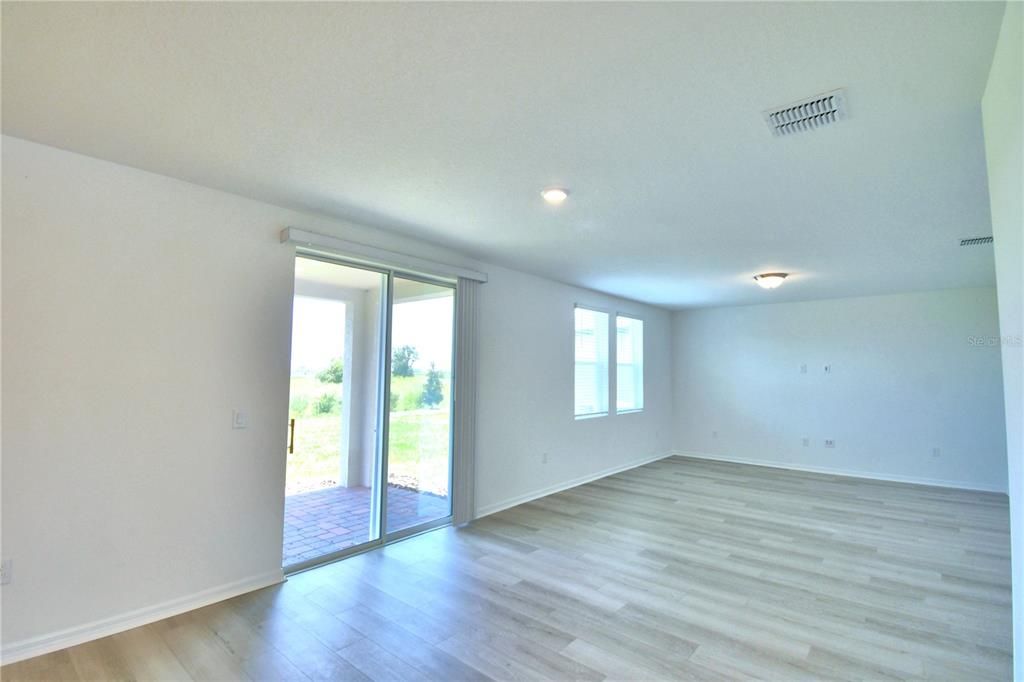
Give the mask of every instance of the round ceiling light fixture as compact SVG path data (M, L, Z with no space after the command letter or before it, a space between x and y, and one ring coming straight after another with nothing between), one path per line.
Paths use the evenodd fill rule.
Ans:
M788 273L764 273L756 275L753 279L757 282L757 284L765 289L773 289L779 287L785 280L788 276Z
M567 189L559 187L549 187L542 190L541 195L545 202L551 205L557 206L562 204L567 198L569 194Z

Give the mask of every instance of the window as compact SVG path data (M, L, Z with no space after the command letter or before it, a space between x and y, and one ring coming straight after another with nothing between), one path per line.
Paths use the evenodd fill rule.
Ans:
M643 409L644 404L643 387L643 320L617 315L616 320L616 408L618 412L638 411Z
M581 417L603 415L608 413L608 379L609 375L608 350L609 314L577 306L575 310L575 417Z

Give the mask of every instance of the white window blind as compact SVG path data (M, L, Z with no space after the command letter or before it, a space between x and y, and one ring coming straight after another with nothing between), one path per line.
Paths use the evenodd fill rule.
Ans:
M609 317L607 313L576 306L575 313L575 416L580 417L608 414L608 388L609 366L608 349Z
M643 321L625 316L616 315L616 364L617 368L616 383L616 410L622 412L642 410L644 406L643 367Z

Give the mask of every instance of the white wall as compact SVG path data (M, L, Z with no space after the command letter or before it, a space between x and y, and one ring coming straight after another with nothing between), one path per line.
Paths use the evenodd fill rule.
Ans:
M852 474L1004 491L1007 486L1000 358L994 289L968 289L796 303L710 309L676 313L674 329L676 446L686 452L800 468L828 470ZM825 438L836 441L833 450L822 446ZM826 363L832 366L832 374L823 373ZM972 336L983 340L972 345Z
M9 137L3 137L3 443L2 517L3 557L14 561L14 581L2 588L2 641L6 653L24 654L118 628L127 613L144 620L277 579L280 571L293 250L277 241L280 228L291 225L489 272L492 280L482 287L477 504L493 509L581 479L667 453L670 447L669 313L496 267L481 265L449 251L383 232L296 212ZM582 422L572 420L572 304L576 301L608 305L649 319L647 413ZM232 408L249 412L248 430L230 429ZM551 454L547 465L540 463L539 452Z
M1008 2L983 101L982 108L995 253L1000 331L1003 338L1002 350L1008 461L1010 487L1014 621L1015 678L1024 681L1024 446L1021 441L1024 424L1024 349L1021 344L1024 333L1024 271L1021 264L1024 259L1024 213L1021 202L1024 189L1022 143L1022 96L1024 45L1021 38L1024 13L1020 2Z
M480 327L483 331L479 359L481 371L478 420L477 511L488 513L588 477L596 471L609 471L671 450L671 316L669 312L555 283L502 268L489 267L490 282L480 289ZM573 414L574 302L642 318L645 322L645 411L576 421Z

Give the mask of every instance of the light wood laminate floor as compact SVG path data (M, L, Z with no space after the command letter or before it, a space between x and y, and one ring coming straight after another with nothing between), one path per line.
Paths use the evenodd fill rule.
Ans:
M444 529L290 578L286 583L127 632L3 668L3 679L264 679L447 680L508 679L873 679L1010 679L1011 673L1008 507L1003 495L897 484L672 457L498 513L461 530Z

